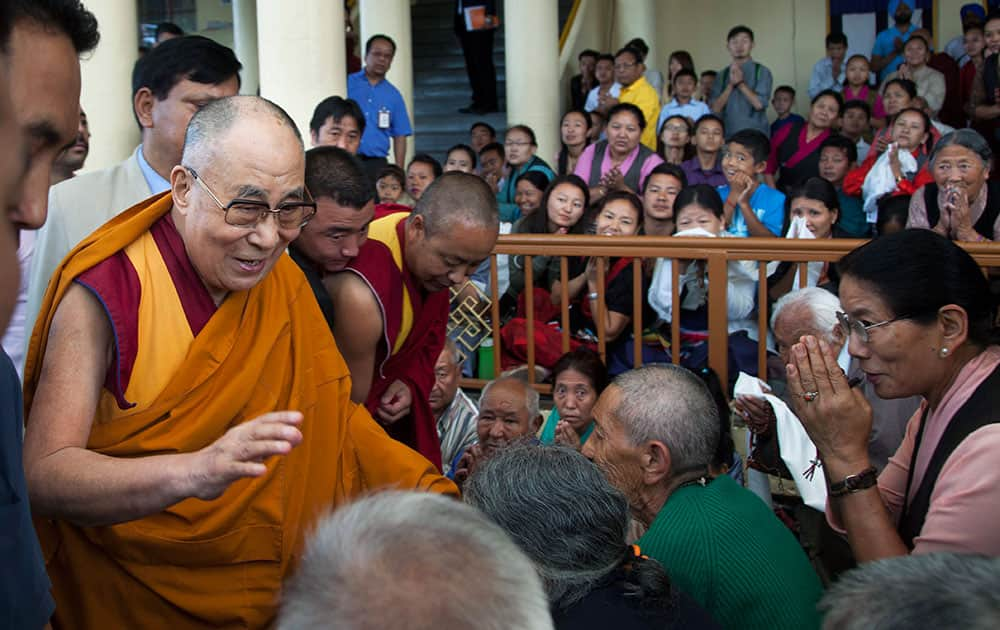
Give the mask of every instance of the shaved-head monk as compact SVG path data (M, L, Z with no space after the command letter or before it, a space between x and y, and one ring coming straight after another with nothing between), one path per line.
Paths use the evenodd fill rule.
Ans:
M480 177L453 171L437 178L427 189L411 213L392 213L370 224L368 240L345 272L326 278L335 309L334 335L352 374L352 401L363 402L373 416L386 427L390 435L419 451L440 468L441 456L435 418L428 399L434 383L434 365L444 344L449 307L449 287L463 285L474 270L490 254L498 234L499 219L495 195Z
M305 278L284 250L316 210L304 186L304 148L293 122L281 108L259 97L231 97L205 105L188 125L181 165L172 168L170 190L121 213L77 246L53 277L31 340L25 374L26 433L25 468L56 603L55 625L74 628L209 627L264 627L272 621L282 580L290 573L307 531L326 510L360 493L387 487L456 492L423 457L389 438L362 407L351 402L349 374Z

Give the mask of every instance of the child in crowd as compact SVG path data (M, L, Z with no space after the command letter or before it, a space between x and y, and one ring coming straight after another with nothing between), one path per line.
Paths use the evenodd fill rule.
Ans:
M858 156L858 160L864 162L871 146L865 139L870 137L871 109L868 103L859 99L855 99L845 102L841 118L841 134L852 140L855 144Z
M803 123L805 118L791 111L795 104L796 93L795 89L787 85L782 85L775 89L771 102L773 108L777 115L770 128L770 135L773 137L779 129L788 124L793 123Z
M839 200L840 215L838 224L848 237L867 238L871 234L860 198L848 195L843 190L843 184L846 174L856 166L858 158L856 144L846 137L841 135L833 135L825 140L821 146L820 152L819 175L834 186Z
M701 183L708 184L714 187L724 185L726 180L721 167L721 150L723 146L725 134L724 124L718 116L711 114L700 118L694 125L693 141L695 152L694 157L682 163L681 167L687 179L687 183L691 185Z
M515 187L515 202L522 218L531 215L540 208L545 190L549 187L550 179L542 171L527 171L518 178Z
M441 164L428 154L421 153L414 156L409 164L407 168L407 191L412 198L414 202L418 202L422 196L425 189L438 177L442 175L443 171Z
M406 179L406 175L402 168L393 164L384 167L379 171L376 182L376 188L379 204L389 204L406 203L402 199Z
M463 144L459 144L450 148L446 155L446 161L443 170L444 172L457 171L474 174L477 166L477 160L475 151L470 146Z
M682 116L688 119L692 124L705 115L711 113L710 109L705 103L694 98L697 80L694 71L686 68L682 68L677 71L672 80L673 92L673 98L661 109L657 123L657 131L661 130L665 121L672 116Z
M699 83L699 88L698 93L701 100L711 107L711 101L714 84L717 77L717 72L714 70L706 70L701 73Z
M685 69L690 70L693 74L695 70L693 59L689 52L685 50L676 50L671 53L668 59L668 74L667 97L673 96L675 88L673 84L677 74L680 70ZM698 77L694 74L696 81Z
M853 55L847 63L843 88L843 96L846 102L857 100L865 102L869 108L869 116L872 126L879 129L885 126L887 114L884 108L882 98L877 89L869 84L871 74L869 61L864 55Z
M505 153L503 145L496 142L485 145L479 152L479 173L495 192L497 191L499 182L504 176Z
M754 129L743 129L729 137L723 154L722 168L727 184L718 188L719 196L725 200L725 228L728 235L742 237L751 236L768 237L780 235L784 219L785 195L759 180L765 169L770 151L770 142L763 133Z

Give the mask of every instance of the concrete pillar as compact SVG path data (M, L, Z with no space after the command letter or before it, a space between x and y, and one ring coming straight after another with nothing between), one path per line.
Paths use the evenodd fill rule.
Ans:
M646 66L660 71L666 80L668 70L666 69L667 58L661 59L657 47L656 17L655 4L654 0L615 0L613 49L616 50L622 47L633 38L639 37L643 39L650 48L646 61Z
M273 101L285 109L297 124L308 147L309 121L316 105L323 99L332 95L346 96L346 66L344 14L342 2L330 0L300 0L290 7L290 3L279 0L257 0L258 39L259 78L261 95Z
M369 37L376 34L383 34L391 37L396 44L396 51L389 71L386 77L401 93L415 131L413 91L413 55L410 0L360 0L359 6L360 26L360 54L364 63L364 46ZM415 134L408 139L407 147L406 164L414 153ZM395 157L390 149L389 161L393 161Z
M243 65L243 69L241 73L241 94L256 95L259 88L259 80L257 18L256 0L233 0L232 10L233 14L234 46L234 51L237 57Z
M137 3L133 0L87 0L86 6L96 17L100 25L101 39L95 53L84 57L81 63L82 84L81 103L87 115L92 136L89 155L85 165L85 171L97 170L114 164L128 157L140 141L140 132L133 113L131 82L131 73L138 54L138 28Z
M537 155L550 163L560 144L559 134L561 95L559 90L558 9L556 2L529 3L522 0L505 0L504 11L506 82L507 125L526 124L534 130L539 145Z

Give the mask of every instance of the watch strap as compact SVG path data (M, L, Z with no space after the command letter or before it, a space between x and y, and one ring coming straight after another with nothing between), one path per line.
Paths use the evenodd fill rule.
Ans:
M878 476L875 466L871 466L857 474L847 476L840 481L830 484L829 489L829 495L832 497L838 497L870 488L876 485Z

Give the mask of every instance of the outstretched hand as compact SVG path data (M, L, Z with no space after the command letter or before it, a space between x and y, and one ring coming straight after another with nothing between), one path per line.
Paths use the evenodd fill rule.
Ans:
M299 428L304 416L298 411L280 411L268 413L233 427L213 443L195 454L195 462L190 475L192 486L191 496L206 500L218 498L233 482L245 477L258 477L266 473L265 460L276 455L285 455L302 441L302 434Z

